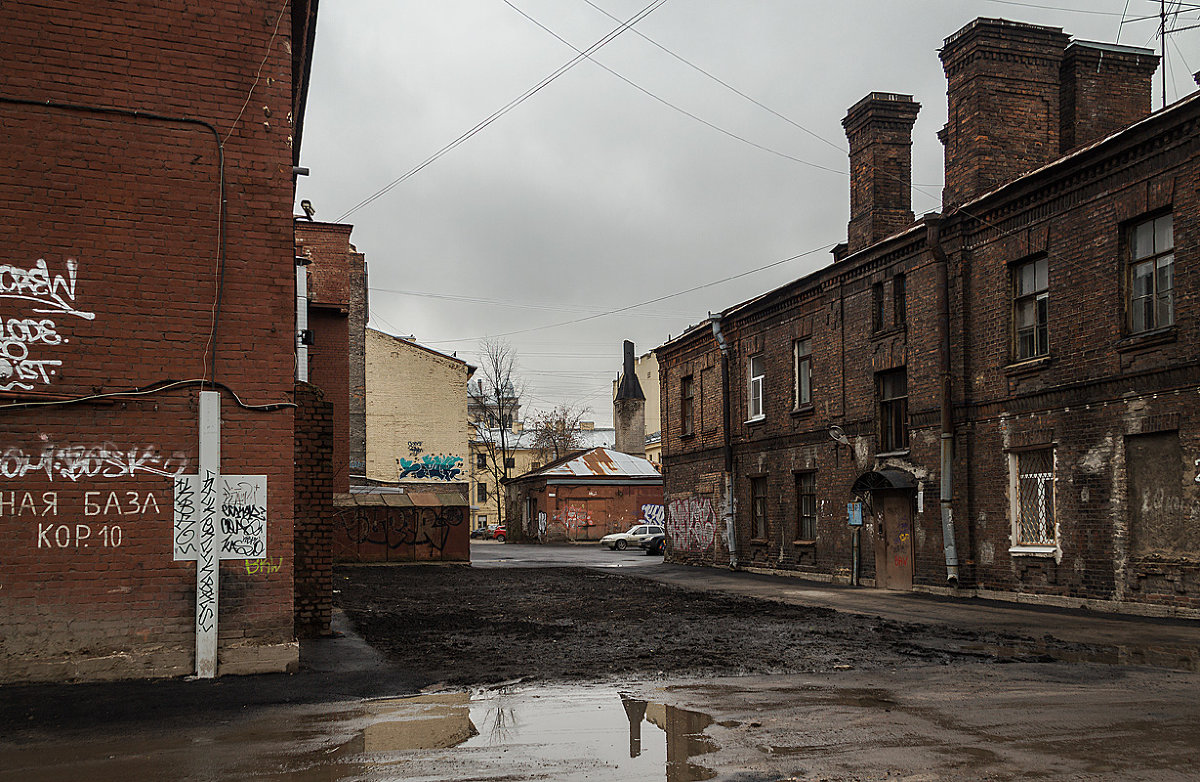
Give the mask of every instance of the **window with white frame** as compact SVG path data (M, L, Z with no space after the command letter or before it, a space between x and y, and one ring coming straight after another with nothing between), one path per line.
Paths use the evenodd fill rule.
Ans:
M1019 264L1013 268L1014 346L1014 358L1019 361L1048 355L1048 260L1044 257Z
M765 416L764 407L765 358L761 353L750 357L748 369L748 409L750 421L760 419Z
M1165 327L1174 324L1174 302L1173 287L1174 255L1173 214L1167 214L1135 225L1129 231L1130 258L1128 287L1129 293L1129 332L1136 333Z
M1009 454L1011 483L1010 489L1013 526L1013 545L1018 548L1054 548L1057 543L1054 483L1054 449L1051 447Z
M794 363L794 408L798 409L812 404L812 393L811 338L797 340L793 343Z

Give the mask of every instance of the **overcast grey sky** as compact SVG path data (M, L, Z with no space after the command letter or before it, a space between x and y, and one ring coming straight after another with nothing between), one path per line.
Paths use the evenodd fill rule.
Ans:
M1080 39L1119 43L1158 49L1157 21L1121 22L1158 13L1158 0L905 0L668 0L641 21L466 141L341 221L355 225L351 240L368 258L371 326L473 361L482 336L507 334L518 354L531 408L546 408L562 402L588 406L598 423L611 424L611 380L619 369L623 338L644 353L717 311L828 264L828 248L845 239L849 195L842 119L848 107L872 90L912 94L923 106L914 131L914 211L919 214L939 208L942 156L936 133L945 122L945 82L937 52L943 39L977 16L1053 25ZM651 0L338 0L321 4L301 160L312 172L299 182L298 199L312 200L320 220L336 221L577 56L531 18L583 51L615 29L644 8ZM1196 89L1190 74L1200 68L1200 29L1170 38L1168 102ZM555 326L704 285L709 287L622 313ZM1176 18L1179 27L1200 24L1200 11L1189 10ZM1162 102L1156 76L1154 108Z

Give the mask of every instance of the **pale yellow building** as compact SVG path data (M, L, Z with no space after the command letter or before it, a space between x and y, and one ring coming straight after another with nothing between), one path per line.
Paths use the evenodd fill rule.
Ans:
M469 478L469 443L472 432L467 416L467 383L475 369L464 361L420 345L411 339L393 336L373 329L366 330L366 478L376 481L466 482Z

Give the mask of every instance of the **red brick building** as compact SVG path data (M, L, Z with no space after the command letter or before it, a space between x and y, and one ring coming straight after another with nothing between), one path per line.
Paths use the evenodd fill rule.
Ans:
M308 307L308 329L311 333L307 350L310 382L322 389L326 401L333 405L334 451L334 491L348 493L351 475L364 476L366 472L366 395L365 338L368 293L365 256L350 243L352 225L296 219L295 224L295 251L298 262L305 266Z
M89 4L41 0L0 5L0 158L0 305L4 318L0 367L0 534L7 543L0 565L0 681L173 675L196 669L197 563L176 559L179 476L198 474L199 397L201 390L220 392L220 473L265 478L265 494L253 502L254 520L265 525L265 548L220 564L217 663L220 673L283 670L296 664L293 575L295 291L292 204L317 1Z
M848 243L835 249L832 265L713 317L660 348L667 524L674 561L796 573L881 587L982 595L1148 613L1200 610L1200 403L1200 278L1197 269L1200 96L1194 94L1151 114L1150 81L1158 60L1148 49L1073 41L1058 29L980 18L947 39L941 54L948 80L949 122L939 135L945 146L944 210L915 220L909 206L911 129L920 106L907 95L873 93L851 108L843 121L850 145L851 203ZM858 534L849 525L850 503L861 503L864 523Z
M564 541L596 541L608 534L625 531L639 523L662 523L663 479L654 465L644 458L603 447L569 454L542 467L505 481L508 491L508 534L515 539L543 542Z

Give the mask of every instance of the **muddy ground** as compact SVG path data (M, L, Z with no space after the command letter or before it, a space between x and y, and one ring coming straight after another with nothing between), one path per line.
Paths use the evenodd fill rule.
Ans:
M1034 648L1030 640L941 626L910 624L752 598L688 590L636 577L575 568L481 569L429 565L401 567L341 566L335 572L335 601L369 643L425 682L475 686L513 680L596 680L614 677L697 676L797 673L975 662L1038 662L1087 651L1079 646L1041 640L1037 652L998 654L992 648Z

